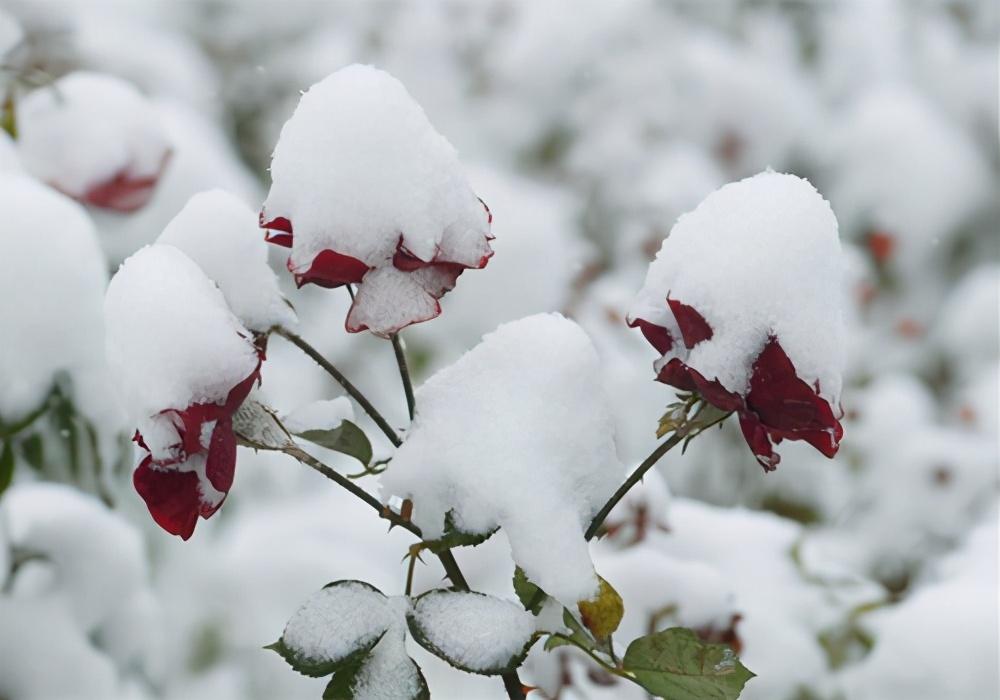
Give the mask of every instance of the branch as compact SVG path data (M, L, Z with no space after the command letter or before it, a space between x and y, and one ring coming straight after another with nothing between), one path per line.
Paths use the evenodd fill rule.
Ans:
M409 417L412 422L415 412L415 398L412 383L405 356L403 342L397 332L391 336L391 340L393 347L405 395Z
M674 447L685 439L685 436L675 432L669 439L662 443L639 465L593 518L584 536L588 541L594 537L607 517L613 509L622 499L643 477L655 463Z
M338 369L302 338L288 329L279 326L272 329L273 333L282 337L298 347L324 370L333 377L342 388L353 398L372 419L394 446L398 447L402 444L398 435L379 412L354 384L349 381Z

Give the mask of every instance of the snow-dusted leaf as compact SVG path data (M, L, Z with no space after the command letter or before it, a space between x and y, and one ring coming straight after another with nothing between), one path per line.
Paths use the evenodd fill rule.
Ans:
M471 533L460 530L455 523L453 511L448 511L445 516L444 535L437 539L425 542L428 551L437 554L453 547L470 546L477 546L488 540L499 528L493 528L484 533Z
M594 597L587 600L579 601L577 606L583 623L596 639L601 640L607 639L618 627L624 614L624 606L621 596L605 579L599 577L599 593Z
M281 450L294 444L287 432L272 410L252 398L243 403L233 416L233 429L241 443L256 449L275 450Z
M0 448L0 495L8 488L12 481L15 463L12 441L5 441Z
M529 580L523 570L519 566L515 568L513 580L513 585L515 593L525 609L534 615L538 615L547 597L547 595L537 586Z
M373 452L371 444L363 430L354 423L348 420L343 420L337 427L330 429L310 429L295 433L296 436L324 447L350 456L358 460L364 466L368 466L371 461Z
M444 590L433 590L417 598L407 618L412 636L424 648L461 670L484 675L497 675L511 671L521 664L535 638L534 619L532 615L513 602L480 593Z
M311 677L322 677L361 663L393 624L395 614L388 604L388 599L379 590L364 582L351 580L332 582L310 597L295 613L287 624L280 640L267 647L277 652L298 672Z
M703 643L692 630L682 628L673 628L636 639L629 645L623 660L624 669L631 673L639 684L654 695L671 700L736 700L745 685L755 675L742 664L728 645Z
M370 654L353 661L336 672L324 691L323 700L430 700L430 693L425 679L419 667L406 653L402 630L390 630Z

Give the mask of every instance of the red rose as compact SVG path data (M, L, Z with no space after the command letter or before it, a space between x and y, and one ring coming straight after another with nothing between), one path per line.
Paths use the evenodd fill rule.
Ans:
M170 448L171 458L156 460L151 453L142 460L133 475L134 486L145 502L154 520L165 530L186 540L193 534L198 517L209 518L220 508L232 484L235 470L237 441L232 427L232 417L260 378L260 364L246 379L234 386L222 404L193 404L182 410L169 409L161 414L171 417L180 440ZM201 472L221 498L213 498L203 492ZM149 452L142 435L137 431L133 440Z

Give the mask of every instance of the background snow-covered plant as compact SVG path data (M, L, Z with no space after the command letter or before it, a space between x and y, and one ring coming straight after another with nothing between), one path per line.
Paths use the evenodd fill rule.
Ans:
M431 550L399 562L417 540L401 525L387 533L375 509L278 451L239 448L227 500L184 544L157 530L131 485L131 470L147 452L126 442L138 425L120 410L103 354L103 290L119 263L147 244L178 250L217 288L249 345L275 323L252 404L271 411L229 417L245 437L302 451L384 504L373 483L394 480L413 503L410 521L478 539L510 518L477 510L480 522L438 522L450 499L422 513L419 453L435 432L455 430L452 459L467 459L470 416L419 419L397 463L387 433L290 339L305 339L379 409L389 431L407 439L407 408L390 344L343 328L353 302L345 291L296 286L284 267L288 251L265 245L256 218L271 183L266 167L302 90L351 63L370 63L395 75L459 152L468 186L493 213L487 267L464 272L447 295L415 261L479 263L483 255L435 260L417 245L401 247L399 284L417 283L428 295L419 307L377 309L365 319L442 315L403 331L415 385L448 367L415 398L430 407L453 380L461 397L487 393L504 367L483 368L483 387L455 373L454 360L502 323L557 310L581 326L596 355L596 372L581 387L603 384L612 423L623 477L657 446L656 429L698 409L655 378L649 344L626 324L650 261L677 218L722 185L770 168L806 178L831 202L845 256L839 303L846 324L843 387L818 386L846 433L832 461L804 441L782 441L779 469L764 477L733 418L666 456L612 511L585 561L625 602L616 643L677 627L690 628L702 643L726 645L757 675L744 688L747 699L996 697L997 277L997 7L989 2L845 2L806 6L764 3L577 3L571 13L553 2L347 4L145 3L141 7L7 2L0 17L3 95L0 170L4 171L0 328L0 698L318 698L327 682L291 673L280 656L259 647L275 642L296 609L332 581L364 580L395 603L391 638L367 660L414 659L434 697L503 698L501 681L451 668L476 662L419 620L438 593L407 609L399 600L408 578L414 594L446 587ZM537 641L518 673L542 697L644 697L643 690L596 664L571 642L546 652ZM504 528L481 544L454 550L469 587L510 605L534 576L517 578ZM501 448L510 455L532 436L545 437L538 454L573 455L580 428L559 423L565 400L538 407ZM320 232L323 249L358 255L339 231ZM680 361L697 371L706 349L677 344ZM779 247L759 252L771 272L791 253ZM715 329L712 306L676 296ZM444 464L426 475L442 480L462 471ZM540 391L559 387L560 362ZM396 172L381 197L414 173ZM176 337L195 342L193 327L181 324ZM509 410L490 415L500 433Z

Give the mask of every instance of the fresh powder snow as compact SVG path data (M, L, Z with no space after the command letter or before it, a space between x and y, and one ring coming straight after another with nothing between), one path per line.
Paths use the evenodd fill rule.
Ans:
M442 536L447 513L462 532L486 533L500 525L508 538L514 558L531 580L568 605L596 594L597 581L583 534L591 518L620 483L623 469L616 455L613 422L600 376L599 358L587 335L576 324L557 314L540 314L502 325L454 364L433 375L417 392L417 415L407 437L381 481L384 500L397 496L414 500L413 518L428 540Z
M199 265L208 277L219 286L231 310L249 330L266 333L272 326L294 324L295 314L279 291L277 277L267 263L267 246L259 235L256 213L235 195L220 189L195 194L166 227L156 242L171 245L179 249Z
M397 615L384 595L369 586L357 581L341 581L326 587L312 595L291 617L282 636L282 643L297 655L314 662L337 661L370 644L386 632Z
M510 601L491 596L459 591L436 591L416 599L413 608L412 617L428 641L448 658L462 667L475 671L488 672L502 669L523 652L535 630L535 618L520 605Z
M107 281L107 274L93 224L82 206L48 187L26 176L4 173L0 175L0 208L4 213L4 225L0 231L3 253L0 257L0 293L5 301L0 306L0 328L6 329L0 347L0 420L12 422L39 408L61 371L69 373L72 379L79 380L103 367L102 330L102 301Z

